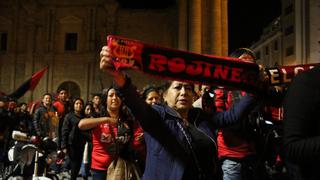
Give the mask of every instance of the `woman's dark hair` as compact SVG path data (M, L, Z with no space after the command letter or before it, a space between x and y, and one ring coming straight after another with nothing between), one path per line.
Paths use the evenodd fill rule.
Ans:
M145 100L147 97L149 93L154 92L158 93L160 96L159 88L153 85L147 85L147 86L143 88L142 94L142 98Z
M254 60L256 60L256 58L255 53L251 50L247 48L240 48L238 49L237 49L229 55L231 56L229 57L233 57L238 58L242 55L244 54L248 54L253 57Z
M92 94L92 99L97 96L101 98L102 94L100 93L92 93L91 96Z

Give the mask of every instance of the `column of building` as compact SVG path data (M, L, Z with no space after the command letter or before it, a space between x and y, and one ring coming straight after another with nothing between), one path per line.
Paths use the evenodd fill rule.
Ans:
M199 53L208 53L216 55L221 55L226 56L228 53L228 19L227 0L191 0L187 1L179 0L179 31L178 48L189 51Z

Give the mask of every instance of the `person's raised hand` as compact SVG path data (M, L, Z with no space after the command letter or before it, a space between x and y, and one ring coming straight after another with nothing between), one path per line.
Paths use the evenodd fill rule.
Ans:
M257 80L256 84L258 88L259 93L263 93L261 94L264 95L266 94L268 89L270 85L269 81L269 77L266 72L264 67L261 65L259 65L259 70L260 70L258 79Z
M115 71L115 70L112 60L111 56L112 56L110 48L107 46L103 46L100 52L100 69L103 70L112 71L110 72Z
M114 66L112 60L112 53L109 47L107 46L103 46L100 52L100 69L105 71L114 77L115 82L121 87L125 84L125 76L121 71L117 71Z

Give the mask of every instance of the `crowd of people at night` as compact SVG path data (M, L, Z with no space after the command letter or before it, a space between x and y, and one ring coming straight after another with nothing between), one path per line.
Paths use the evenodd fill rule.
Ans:
M111 50L105 46L100 53L100 69L113 78L114 82L112 86L97 93L93 93L89 100L85 100L80 97L74 97L65 89L58 89L56 93L44 92L39 103L31 104L4 96L0 97L0 169L2 178L6 178L10 170L19 160L19 152L24 144L32 143L36 144L45 138L51 138L56 146L57 159L48 165L48 170L58 174L66 174L67 179L76 179L80 177L84 179L104 180L108 178L109 167L112 162L120 157L133 163L141 179L150 180L209 180L213 179L234 180L303 179L320 179L320 174L316 171L319 167L316 163L320 155L319 125L316 113L319 103L319 79L320 72L318 67L303 73L294 79L289 88L284 86L267 86L266 76L262 75L259 81L264 89L262 93L255 93L236 90L230 90L222 86L212 86L205 84L200 85L197 91L194 84L188 82L174 81L167 81L163 86L147 85L141 90L137 90L132 80L125 72L114 69L111 58ZM256 56L250 49L241 48L229 55L245 62L256 63ZM25 133L31 138L30 142L20 142L12 138L12 132L17 130ZM30 172L21 171L21 175L26 179L32 178L33 167ZM8 159L8 151L15 146L13 162Z

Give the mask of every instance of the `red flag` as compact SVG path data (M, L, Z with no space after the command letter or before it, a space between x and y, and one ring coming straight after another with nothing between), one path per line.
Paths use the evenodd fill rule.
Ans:
M41 78L48 69L48 67L45 67L45 68L33 74L31 78L30 78L26 81L17 89L12 93L9 95L7 96L16 99L18 99L24 95L28 90L34 90L37 85L39 82Z
M48 67L45 68L40 71L39 71L32 75L31 79L30 86L29 90L34 90L41 78L48 69Z

